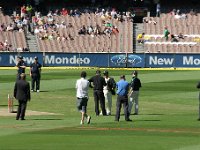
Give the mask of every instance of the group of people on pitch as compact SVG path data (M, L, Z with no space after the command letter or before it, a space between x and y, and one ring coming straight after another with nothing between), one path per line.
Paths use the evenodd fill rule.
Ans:
M141 86L141 83L139 78L138 77L138 72L133 70L132 75L132 79L130 83L126 81L125 75L120 75L120 80L116 83L114 79L113 78L109 76L109 74L107 70L103 72L103 78L101 75L101 71L97 69L96 74L96 75L88 79L89 80L86 79L87 73L84 71L81 72L81 78L77 80L76 85L77 93L76 91L77 103L77 107L79 112L81 112L81 120L80 125L84 124L86 118L87 125L88 123L89 125L91 118L92 117L87 114L87 103L89 98L88 95L88 91L89 87L93 88L93 92L96 116L102 115L105 116L111 115L112 101L112 95L113 95L117 94L116 109L115 121L119 122L120 116L120 115L122 104L124 108L125 121L133 121L128 117L130 116L133 104L134 104L135 108L135 110L134 115L138 115L138 108L139 110L138 102L139 90ZM100 112L99 106L100 104L101 110ZM116 88L116 93L115 91Z

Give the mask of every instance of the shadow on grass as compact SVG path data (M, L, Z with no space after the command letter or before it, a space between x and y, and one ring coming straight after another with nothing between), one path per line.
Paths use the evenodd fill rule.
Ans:
M52 118L38 118L36 119L28 119L31 120L48 120L46 121L50 120L48 121L55 120L62 120L64 119Z
M17 111L12 111L9 113L17 113Z
M156 114L138 114L141 115L159 115L157 116L166 115L164 114L158 114L154 113ZM135 115L133 114L132 114L130 115Z
M35 91L31 93L40 93L51 92L49 91L43 91L45 90L37 92Z
M50 92L48 91L41 91L39 92L45 93L46 92Z
M8 105L0 105L0 107L8 107ZM16 105L12 105L14 106L18 106L18 104L14 104Z
M135 116L148 115L153 115L157 116L166 115L164 114L138 114L138 115L133 113L129 115L132 116L132 115ZM121 112L120 116L124 116L123 112L122 114ZM111 116L115 116L115 114L111 114L113 115L108 115Z
M152 119L148 120L144 119L146 120L133 120L136 122L140 121L149 122L157 122L162 120Z

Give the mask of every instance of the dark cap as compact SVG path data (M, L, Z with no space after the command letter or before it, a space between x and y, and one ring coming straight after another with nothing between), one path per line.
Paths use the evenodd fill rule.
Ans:
M108 75L108 71L106 69L103 73L104 75Z
M36 56L33 58L36 60L38 60L38 57Z
M102 71L98 70L97 69L96 74L101 74L101 72Z
M132 73L132 75L133 75L137 76L138 72L139 71L134 70Z

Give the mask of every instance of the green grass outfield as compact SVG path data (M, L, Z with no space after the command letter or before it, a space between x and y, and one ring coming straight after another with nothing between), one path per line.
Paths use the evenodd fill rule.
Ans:
M42 72L41 89L41 93L32 93L32 99L28 106L27 111L33 111L55 113L48 115L27 115L25 121L15 121L15 114L10 114L13 116L3 116L0 113L0 150L90 150L120 150L124 149L143 150L200 150L200 121L197 121L198 115L198 91L195 86L200 79L200 70L188 70L172 69L168 70L164 69L148 70L140 69L139 76L142 82L142 86L140 94L140 111L138 116L131 115L132 122L125 122L122 115L119 122L114 122L115 107L116 101L116 96L113 97L113 105L112 116L102 116L96 117L94 111L94 105L92 89L89 90L90 98L88 106L88 112L92 117L91 124L80 126L80 114L76 111L75 83L80 74L80 68L56 68L52 69L48 68L44 68ZM15 80L16 70L5 68L1 68L0 73L0 110L7 110L7 94L12 94ZM131 79L131 69L126 70L122 69L109 69L110 74L118 82L120 74L125 74L129 82ZM84 68L88 73L88 78L95 74L96 68ZM30 76L26 79L30 82ZM15 100L15 109L17 108ZM26 73L28 74L28 69Z

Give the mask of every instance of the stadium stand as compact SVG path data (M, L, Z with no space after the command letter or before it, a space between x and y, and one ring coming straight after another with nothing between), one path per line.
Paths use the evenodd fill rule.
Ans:
M84 1L80 0L72 1L65 1L59 0L56 2L50 0L42 1L29 0L28 4L32 4L30 13L25 11L26 16L28 16L28 25L22 25L21 29L13 30L12 28L17 23L15 19L22 15L22 8L25 3L25 9L30 6L23 1L17 0L15 2L6 4L4 1L0 3L4 7L8 7L13 8L11 14L0 12L0 22L1 26L0 39L0 51L22 51L26 50L43 52L92 53L139 53L143 52L150 53L200 53L199 45L200 39L200 15L198 7L199 2L195 0L189 1L183 0L181 4L177 1L167 0L150 0L144 1L140 0L128 1L116 1L112 0L108 1ZM145 43L141 44L137 43L136 39L138 32L145 33L144 39ZM164 31L166 27L169 32L169 38L164 37ZM26 17L22 17L19 22L23 22ZM117 6L122 6L123 8L117 8ZM143 50L138 50L140 46ZM141 24L139 23L142 16ZM7 31L10 26L11 30ZM147 9L149 13L147 17Z
M187 5L185 5L178 3L174 1L173 6L170 6L171 2L167 2L169 3L168 6L166 1L160 1L167 5L163 8L161 12L160 17L145 17L143 20L144 30L146 42L145 42L144 46L147 53L200 53L199 45L200 31L200 14L197 12L200 11L195 9L194 10L195 6L191 4L193 2L182 2ZM164 32L165 28L167 28L170 34L169 35L168 34L169 38L167 41L164 37Z
M5 15L1 10L0 13L0 41L2 46L1 47L1 51L22 51L26 50L27 46L25 39L25 35L23 30L16 29L14 25L14 22L11 16Z
M39 20L37 23L36 30L39 29L39 31L36 31L36 35L39 42L40 51L47 52L57 51L68 52L128 52L133 52L132 42L133 38L132 32L133 28L132 22L128 15L124 15L116 14L116 18L112 17L110 11L105 11L105 9L100 10L102 11L97 12L93 12L87 13L81 11L79 15L71 14L65 16L61 15L50 15L53 21L51 26L48 22L49 16L43 16L44 18L43 20L41 16L42 25L39 25ZM55 50L54 45L60 45L56 48L62 48L59 50ZM85 31L79 30L85 26ZM48 26L44 32L44 25ZM119 17L123 17L121 21Z

